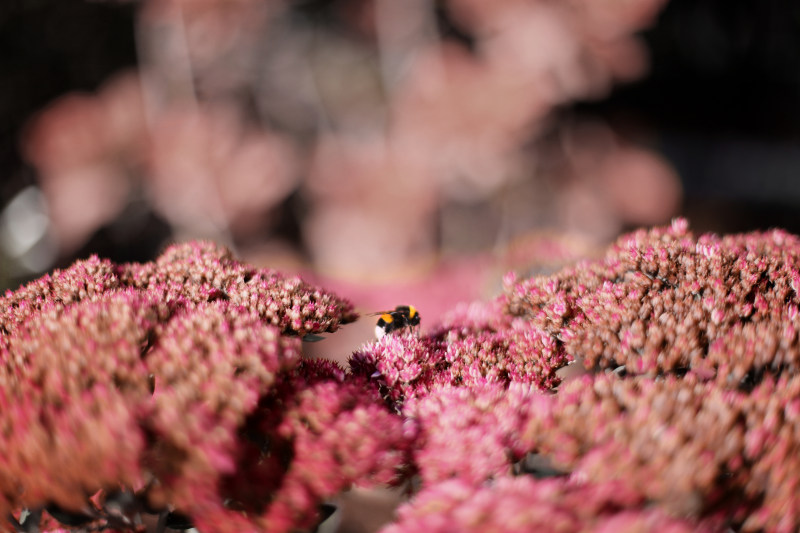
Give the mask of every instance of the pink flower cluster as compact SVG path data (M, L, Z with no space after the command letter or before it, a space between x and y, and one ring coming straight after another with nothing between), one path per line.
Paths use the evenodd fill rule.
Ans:
M199 498L197 487L190 487L191 499L183 508L188 509L196 526L202 531L237 532L256 529L266 531L291 531L315 526L319 521L318 506L354 484L367 486L395 484L403 480L409 443L401 418L388 412L375 397L356 383L345 383L343 371L326 361L303 361L275 389L272 395L263 397L244 425L244 431L249 437L235 457L236 464L222 473L219 493L210 491L208 499Z
M623 366L627 373L649 375L699 373L736 388L758 380L762 373L796 372L799 367L798 316L800 273L800 239L783 231L727 236L704 235L694 239L685 220L677 219L670 227L638 231L620 238L601 261L576 266L549 277L536 277L507 287L506 301L510 314L528 317L532 323L562 340L565 351L592 369L613 369Z
M91 258L6 295L0 321L0 508L21 529L31 529L18 511L25 508L47 528L53 521L123 530L137 529L146 513L173 524L184 518L204 532L309 530L320 522L319 505L355 485L402 485L410 495L382 533L413 531L693 531L792 532L800 528L800 381L797 330L800 239L779 231L726 237L692 236L684 221L622 237L601 260L584 263L549 276L509 282L506 294L491 302L460 307L420 336L407 331L366 344L351 356L349 370L327 360L302 360L299 335L333 329L355 318L348 302L299 282L239 264L223 249L196 243L174 248L152 264L122 266ZM562 384L558 371L573 360L584 362L589 375Z
M506 294L490 304L458 309L426 338L409 337L372 345L354 355L354 372L370 372L414 430L412 457L421 490L398 510L398 520L382 531L527 531L541 529L560 531L796 531L800 520L797 490L800 485L800 376L798 372L797 293L800 239L779 231L722 237L690 235L685 221L677 220L670 227L642 230L620 238L602 260L585 262L552 275L510 282ZM484 379L452 379L452 369L470 367L477 360L485 361L485 368L506 368L515 346L487 344L487 334L513 338L517 331L531 332L538 344L525 346L525 362L540 361L546 353L553 366L581 359L591 374L556 388L530 379L531 373L475 373ZM406 376L397 370L423 368Z
M522 383L512 383L507 389L501 384L494 383L473 387L440 387L421 398L414 398L405 406L404 414L417 429L413 457L423 485L454 478L475 485L496 476L510 475L515 464L524 458L530 447L521 439L530 410L546 401L546 397Z
M28 530L34 530L33 520L118 529L139 529L145 516L186 517L203 531L237 531L261 528L284 532L318 522L318 505L353 484L388 483L398 480L406 462L408 438L401 418L387 410L371 389L344 382L344 371L331 362L302 361L299 335L333 330L356 317L350 303L298 280L238 263L226 249L203 243L174 246L152 264L118 265L92 257L4 295L0 315L0 513ZM21 525L23 507L33 517Z
M546 394L519 383L461 387L442 387L406 402L403 413L414 428L413 462L418 472L422 490L399 510L400 520L382 533L418 530L440 531L535 530L552 520L554 530L639 531L649 523L682 531L794 531L800 522L796 491L800 483L800 432L800 376L764 381L749 392L728 391L713 381L701 382L691 376L653 380L646 377L621 377L612 373L587 376L564 385L556 394Z
M334 331L341 325L357 319L351 304L305 283L299 277L287 277L274 270L258 269L235 260L229 250L208 242L191 242L169 248L155 261L150 263L119 265L118 270L120 283L144 290L155 291L165 300L185 299L192 303L221 299L255 312L266 322L278 327L284 332L302 336L308 333Z
M539 531L566 533L581 531L600 533L634 533L656 531L668 533L682 533L716 531L713 527L695 523L670 516L658 508L641 508L639 500L629 495L624 485L617 484L599 485L583 485L559 479L537 481L529 477L504 477L490 483L477 485L458 479L443 482L421 491L412 502L399 509L397 522L383 529L381 533L409 533L423 531L432 533L501 531L508 533Z
M530 384L541 390L551 390L561 382L555 371L568 364L569 359L557 340L528 321L501 315L502 307L496 302L483 305L479 304L457 309L430 334L421 338L410 335L400 336L388 336L365 346L351 357L350 366L354 375L374 379L391 401L400 403L407 398L426 395L431 388L442 385L471 387L491 383L507 384L514 382Z

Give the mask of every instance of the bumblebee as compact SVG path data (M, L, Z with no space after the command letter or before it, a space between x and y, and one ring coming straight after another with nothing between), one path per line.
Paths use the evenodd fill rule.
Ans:
M401 305L390 311L385 311L374 314L380 315L375 328L375 336L379 339L388 334L395 334L407 330L415 334L417 328L420 324L420 315L414 306L408 305Z

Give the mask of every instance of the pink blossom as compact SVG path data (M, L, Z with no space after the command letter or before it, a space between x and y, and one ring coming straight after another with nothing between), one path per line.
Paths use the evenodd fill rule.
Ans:
M624 366L628 372L649 374L680 373L696 368L705 375L713 368L730 368L718 355L733 353L731 343L742 343L742 330L748 339L755 329L765 334L754 336L756 352L769 354L762 358L743 358L734 362L740 379L765 367L766 359L774 362L773 351L762 344L776 345L781 363L774 370L795 366L795 346L779 339L786 329L784 320L791 314L796 293L791 287L794 279L794 266L800 255L797 238L788 235L754 234L720 237L714 235L692 236L685 221L674 221L672 226L639 231L619 238L603 259L569 268L553 276L526 280L506 289L506 300L509 312L530 318L532 323L565 342L563 349L573 357L583 359L587 368L615 368ZM735 379L726 371L719 374L719 380Z
M414 453L414 460L424 484L432 483L456 477L474 485L492 477L510 474L513 465L523 457L528 450L520 438L529 410L542 403L536 398L541 394L520 383L512 383L507 390L501 382L468 388L443 387L434 389L424 397L413 400L405 407L404 413L416 426L417 435Z
M92 258L41 278L3 297L0 379L0 464L0 511L7 513L26 506L37 520L44 508L57 519L127 529L148 513L181 512L200 524L235 530L259 520L275 521L287 530L314 520L316 504L355 483L388 483L396 480L403 466L407 439L400 418L388 412L372 388L344 382L344 371L331 362L300 362L300 334L333 330L355 317L350 303L300 280L240 263L224 247L196 242L171 247L154 263L122 265ZM226 509L226 501L234 500L229 481L247 476L263 452L253 443L272 439L281 463L264 459L264 469L273 480L285 479L286 485L266 483L256 493L260 501L275 500L270 512L245 518L238 510ZM318 427L309 433L304 423L288 425L292 417L316 418ZM126 507L121 511L112 494L126 490ZM311 478L309 472L322 472L328 470L327 477ZM327 450L328 459L319 459L320 450ZM238 492L253 485L236 485Z
M570 483L560 479L536 481L527 477L502 477L492 482L480 485L471 484L459 479L441 482L424 489L411 502L400 507L397 522L381 530L381 533L400 533L418 531L442 532L461 531L469 532L494 531L516 532L539 531L570 532L577 531L647 531L652 530L678 532L715 531L718 527L672 517L660 510L643 508L640 500L629 498L620 484L600 485Z
M506 385L512 382L532 384L543 390L553 389L560 381L555 372L568 363L568 358L555 338L524 321L496 318L491 320L476 308L470 308L465 314L461 311L436 328L433 334L422 337L410 335L390 335L365 346L351 356L350 367L355 375L372 379L380 386L391 401L399 403L406 399L425 394L434 386L447 384L468 387L494 381Z
M214 506L196 505L192 514L198 527L213 530L235 531L239 527L285 531L314 524L317 519L317 505L355 483L366 485L397 483L401 480L409 443L400 418L390 413L361 384L344 382L338 370L326 362L306 361L298 367L277 387L274 394L264 398L248 423L260 440L245 444L239 453L236 470L222 479L222 494L247 511L246 523L238 514L221 508L221 498ZM278 405L284 411L276 413Z
M800 354L793 266L800 260L800 239L781 233L693 237L681 223L623 236L601 260L581 263L551 275L518 280L497 300L458 308L419 336L405 331L364 345L351 356L349 371L328 360L303 360L299 334L334 329L354 318L350 303L297 279L237 262L225 249L203 242L173 247L154 263L119 265L93 258L5 294L0 353L0 510L19 520L24 507L48 530L61 527L51 520L84 521L100 527L117 527L120 493L127 495L124 516L135 522L154 510L160 517L183 515L203 531L259 530L287 531L317 525L319 504L354 486L407 484L410 494L387 531L503 530L736 530L791 531L800 521L795 502L800 480L800 438L794 428L800 416ZM585 360L590 374L562 383L558 373L572 358Z

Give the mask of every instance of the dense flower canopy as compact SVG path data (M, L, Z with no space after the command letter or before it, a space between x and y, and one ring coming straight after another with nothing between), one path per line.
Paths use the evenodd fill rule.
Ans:
M731 236L693 235L684 220L676 220L671 226L624 235L601 257L547 276L508 280L505 293L492 301L459 307L421 333L404 330L361 345L344 368L326 359L303 359L300 336L334 329L356 318L349 303L303 282L238 263L226 249L199 242L173 247L152 264L118 265L92 257L3 296L0 366L0 509L18 530L30 531L33 520L49 531L64 525L142 530L144 515L160 517L162 525L193 525L203 532L312 530L324 518L319 507L354 486L403 486L404 501L384 533L412 531L757 531L790 532L800 527L800 375L798 371L799 238L780 231ZM562 371L583 364L585 376L567 379Z
M797 371L800 354L797 335L800 280L800 238L782 231L726 236L705 235L694 239L685 220L676 220L670 227L638 231L619 239L601 262L578 265L551 277L532 278L508 288L507 305L512 314L529 317L533 323L563 340L566 351L574 357L583 359L587 366L602 369L624 367L626 372L654 376L665 373L715 375L717 380L734 388L756 379L764 372Z
M628 533L655 531L673 533L706 532L714 529L675 518L656 508L644 509L638 505L641 501L630 497L623 486L616 484L597 486L576 485L560 480L535 481L526 477L500 479L490 485L474 485L458 479L443 482L421 492L413 503L400 510L398 522L384 529L382 533L408 533L422 531L437 533L457 531L501 531L509 533L520 533L534 531L548 531L562 533L581 531Z
M0 369L0 440L3 453L0 474L0 511L5 515L25 507L76 522L133 527L140 513L178 512L208 530L240 531L244 527L265 527L278 531L315 523L318 504L354 483L391 482L402 464L405 444L401 420L382 407L367 389L343 383L344 373L332 364L301 360L300 335L333 330L355 318L351 303L294 279L237 262L227 250L205 242L173 246L153 263L118 265L93 257L33 282L2 297ZM129 522L116 523L107 506L90 499L101 490L106 496L121 489L133 494L136 506L128 511ZM273 480L257 497L242 490L254 475ZM326 461L325 477L310 483L309 474L322 472L315 463L322 454L334 454L336 461ZM359 446L345 446L347 431L362 438ZM296 421L317 420L316 425ZM345 449L328 446L340 442Z
M379 343L364 350L375 355L374 378L417 430L413 459L423 490L399 509L399 520L385 531L524 531L545 527L556 530L795 531L800 524L800 462L800 428L797 319L800 239L781 230L732 236L692 235L685 220L675 220L671 226L638 231L620 238L600 260L586 261L555 274L518 280L510 275L505 294L493 302L458 309L426 338L400 342L431 345L423 357ZM521 330L532 333L521 358L532 372L505 372ZM559 386L560 369L570 361L584 366L588 375ZM410 369L421 363L426 371L409 380L395 369ZM470 364L470 379L453 379L453 370ZM551 381L533 365L538 360L553 370ZM352 371L359 372L367 356L356 352ZM485 342L487 335L504 341L500 346ZM444 356L468 345L455 359Z

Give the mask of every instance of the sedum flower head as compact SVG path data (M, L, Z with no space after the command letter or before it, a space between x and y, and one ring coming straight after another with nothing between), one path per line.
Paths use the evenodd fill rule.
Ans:
M544 400L544 395L521 383L512 383L508 389L496 382L473 387L456 387L448 386L436 388L424 397L412 400L405 406L404 413L413 425L416 437L413 457L423 485L457 477L473 485L494 477L511 474L513 466L526 455L528 448L521 438L530 411Z
M353 373L376 380L387 399L405 416L416 441L411 455L423 489L400 508L397 522L385 530L391 533L408 530L631 530L794 531L800 523L795 492L800 485L797 420L800 415L797 335L800 239L779 231L719 237L713 235L693 236L680 219L668 227L639 231L619 239L602 260L585 262L552 275L522 280L508 277L506 295L491 303L459 308L423 338L404 337L370 345L353 355ZM571 360L583 361L590 375L559 386L554 371ZM538 498L545 489L558 495L558 505L549 507Z
M548 277L536 277L507 285L505 300L508 312L521 316L563 341L565 351L591 369L616 369L623 366L627 373L649 375L696 373L702 377L713 377L730 387L750 386L764 373L796 372L800 359L797 334L798 328L800 238L779 230L721 237L709 234L696 237L689 232L686 220L677 219L670 227L641 230L620 238L601 261L583 263Z
M6 346L8 338L14 335L17 330L30 317L36 315L45 307L54 307L61 308L80 301L96 299L107 291L117 289L121 286L112 262L94 256L86 260L77 262L67 269L54 271L14 291L7 291L0 301L0 330L3 334L0 338L1 346Z
M298 280L240 263L225 249L206 243L190 243L172 247L153 263L121 265L92 258L42 278L4 296L0 328L0 512L18 522L23 507L48 530L58 529L58 523L91 524L92 528L137 529L144 514L180 514L205 531L237 531L256 528L287 531L316 524L318 504L352 485L398 482L407 461L408 435L399 416L388 411L373 389L345 380L344 370L330 361L301 361L299 335L332 330L356 317L349 302Z
M265 321L279 328L284 332L301 336L311 333L331 332L357 318L351 303L310 285L295 277L287 277L274 270L256 268L236 260L228 249L209 242L194 241L171 246L153 263L119 265L118 270L123 283L137 288L156 291L167 301L178 300L195 303L221 299L255 312Z
M502 477L491 483L475 485L459 479L446 481L427 487L417 495L415 499L399 508L397 522L382 529L380 533L402 533L420 531L439 533L455 531L471 532L498 531L513 533L535 531L569 532L580 531L610 532L667 531L673 533L715 531L710 527L672 517L657 508L646 509L639 506L641 502L629 497L624 488L617 485L577 484L562 480L537 480L527 477Z
M0 511L18 522L25 507L46 531L81 520L96 528L132 530L147 512L168 520L183 516L203 532L311 530L320 522L319 505L352 486L405 485L410 495L384 532L423 531L795 531L800 523L796 492L800 484L800 377L798 373L799 239L779 231L734 236L692 235L680 219L668 227L639 231L620 238L603 259L581 263L549 276L507 280L506 294L491 302L458 307L422 336L401 332L364 345L352 355L348 370L331 361L302 359L299 335L333 329L354 318L350 303L298 281L239 263L224 249L203 242L175 246L154 263L119 265L93 258L5 294L0 326ZM558 371L572 361L584 361L588 375L562 384Z
M421 337L405 334L385 336L355 352L350 359L350 366L354 375L372 380L380 386L389 401L398 405L407 399L427 395L432 388L444 385L470 387L493 383L507 386L511 383L524 383L542 390L551 390L561 382L555 371L568 364L569 359L558 340L528 321L502 315L502 308L495 303L458 308L429 334Z
M800 376L766 379L750 392L731 391L712 381L701 382L691 377L654 380L641 376L630 378L599 374L569 383L555 395L544 397L528 411L520 434L521 448L543 455L573 479L595 484L621 483L636 497L673 515L704 521L722 520L729 524L738 524L745 530L785 531L800 523L800 514L795 510L796 488L800 482L800 462L797 457L800 441L796 428L800 411Z
M317 506L353 485L393 484L401 481L410 442L400 417L387 411L369 390L356 384L345 382L342 371L330 362L305 361L284 376L272 395L262 398L257 409L250 416L245 426L252 438L239 450L236 469L222 478L221 484L228 506L222 506L218 497L211 506L206 502L196 502L192 514L199 529L211 531L238 531L245 530L289 531L312 526L318 521ZM245 512L231 511L232 506Z

